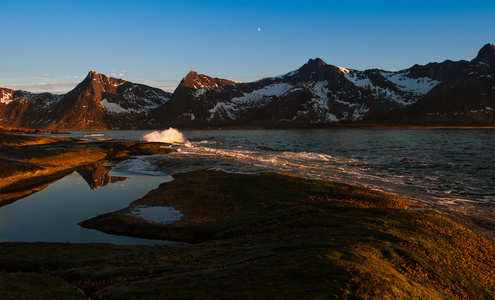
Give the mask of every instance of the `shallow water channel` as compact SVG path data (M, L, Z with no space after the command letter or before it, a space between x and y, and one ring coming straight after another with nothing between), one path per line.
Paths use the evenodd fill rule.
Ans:
M173 242L135 238L108 234L95 230L83 228L77 223L90 218L127 207L131 202L140 198L163 182L172 181L172 176L151 176L121 173L116 173L101 165L94 165L84 168L80 168L75 172L52 184L46 188L27 197L0 208L0 242L8 241L15 242L94 242L120 244L139 244L144 245L167 244L173 244Z

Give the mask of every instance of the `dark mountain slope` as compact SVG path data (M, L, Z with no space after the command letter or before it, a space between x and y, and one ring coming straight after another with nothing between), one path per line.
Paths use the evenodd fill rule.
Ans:
M133 83L120 79L108 77L92 70L85 79L71 91L64 95L42 94L33 94L22 91L14 91L7 89L0 90L2 102L0 106L0 113L4 122L9 125L48 129L116 129L149 127L157 123L153 120L148 118L148 112L164 104L170 98L171 94L159 89Z
M203 128L208 127L248 126L303 127L336 124L392 124L478 126L495 125L495 45L486 44L472 61L447 61L422 65L415 65L409 69L393 72L377 69L360 71L327 64L321 59L311 59L298 69L283 75L265 78L253 82L243 83L221 78L216 78L190 71L172 94L147 86L109 77L93 71L76 87L66 95L39 94L0 88L0 123L16 126L47 129L152 129L170 126Z
M495 46L487 43L479 52L476 58L469 62L464 63L461 69L453 72L444 80L436 86L416 104L411 106L405 113L401 121L407 123L429 125L495 125Z

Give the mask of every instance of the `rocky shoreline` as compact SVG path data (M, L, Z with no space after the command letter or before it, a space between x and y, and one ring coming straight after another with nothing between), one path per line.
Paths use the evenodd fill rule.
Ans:
M82 226L110 233L149 238L167 239L187 242L172 246L121 246L106 244L16 243L0 243L0 298L5 299L41 297L53 299L99 299L162 298L173 299L196 298L218 299L243 298L292 299L296 298L383 299L491 299L495 293L495 245L469 229L475 225L466 220L454 220L432 211L415 209L419 204L404 198L352 186L279 174L245 175L203 170L173 175L175 180L161 185L123 210L109 213L82 222ZM1 178L11 178L12 174L24 174L24 180L30 176L24 164L44 170L51 176L57 171L68 171L84 163L105 160L121 160L132 156L167 151L158 144L107 142L93 143L59 140L47 144L23 145L19 139L16 145L0 145L0 152L17 158L0 161L5 170ZM138 206L157 207L175 207L183 216L173 223L151 221L129 213ZM19 190L24 181L19 180L0 188L1 196L7 190Z
M165 154L175 150L163 147L164 143L124 142L115 142L111 141L99 142L90 142L57 137L14 134L0 130L0 206L5 205L39 190L48 184L61 178L75 171L78 167L104 161L112 161L117 162L138 155Z

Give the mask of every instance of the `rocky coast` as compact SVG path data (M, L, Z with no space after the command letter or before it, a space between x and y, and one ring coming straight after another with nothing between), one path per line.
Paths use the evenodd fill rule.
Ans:
M270 173L252 175L227 173L209 170L175 174L173 182L165 183L120 211L107 213L82 222L82 226L116 234L182 242L173 246L127 246L107 244L33 243L0 243L0 298L5 299L33 298L70 299L249 299L257 298L280 299L320 298L359 299L491 299L495 293L495 246L469 220L449 218L405 198L348 185ZM79 166L105 160L122 160L137 155L164 153L171 150L157 143L85 142L52 137L35 137L2 133L1 137L1 205L41 188ZM171 207L181 212L181 218L174 222L160 222L132 214L136 207Z

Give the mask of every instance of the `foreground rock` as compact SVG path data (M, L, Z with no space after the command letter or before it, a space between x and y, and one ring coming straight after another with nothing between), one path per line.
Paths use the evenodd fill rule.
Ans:
M375 299L491 299L495 293L495 245L470 231L463 225L431 211L407 209L419 205L407 199L346 185L276 174L244 175L201 170L177 175L174 181L162 185L126 209L93 218L83 222L84 226L114 233L192 242L173 246L123 246L104 244L0 243L0 299L186 299L190 298L225 299L297 299L302 298ZM9 178L12 170L26 176L26 168L53 170L60 167L63 173L73 170L81 160L121 160L133 156L171 151L155 144L110 142L92 143L60 140L41 145L29 144L20 137L12 137L10 145L1 145L3 178ZM132 213L136 207L176 207L184 216L172 223L150 221ZM18 181L0 189L0 195L10 188L23 186L24 181ZM81 168L85 171L102 169L97 165ZM38 183L43 181L39 177L25 177Z
M99 294L109 299L121 299L127 296L180 298L185 297L231 298L241 295L245 298L349 298L428 299L448 298L477 299L490 298L495 291L495 249L492 243L474 234L465 227L433 212L407 209L418 204L406 199L360 188L328 182L307 180L295 177L273 174L251 175L228 174L214 171L198 171L178 175L174 181L165 184L132 204L130 208L84 221L82 225L108 232L138 236L190 241L199 244L185 245L174 248L148 250L149 260L144 258L143 268L148 268L152 276L140 276L113 282L101 290ZM184 215L182 219L172 224L162 224L145 220L128 213L134 205L171 206L180 210Z

